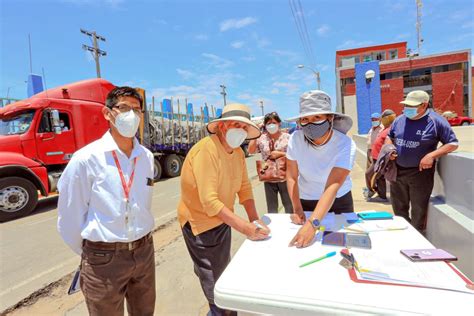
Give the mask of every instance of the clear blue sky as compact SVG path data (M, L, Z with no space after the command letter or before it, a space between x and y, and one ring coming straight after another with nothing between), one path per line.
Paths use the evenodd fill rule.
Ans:
M259 115L258 101L263 98L266 112L277 109L284 117L292 116L298 112L298 97L302 92L316 88L315 78L309 70L295 68L299 64L310 64L321 71L322 87L335 99L335 50L407 40L409 48L416 48L416 11L415 0L397 1L373 0L358 1L346 0L319 1L301 0L316 62L307 61L287 0L248 1L190 1L74 0L1 0L1 68L0 95L5 96L9 86L11 97L26 98L26 78L29 73L28 34L31 34L33 54L33 72L40 74L44 67L47 87L51 87L96 76L95 66L90 54L80 49L83 43L90 44L89 39L79 32L80 28L95 30L108 40L100 46L109 54L101 60L102 76L117 85L131 85L146 88L148 96L165 97L186 97L198 107L205 102L222 107L219 84L226 84L229 101L241 102L251 106L255 115ZM473 48L473 0L425 0L423 11L423 54Z

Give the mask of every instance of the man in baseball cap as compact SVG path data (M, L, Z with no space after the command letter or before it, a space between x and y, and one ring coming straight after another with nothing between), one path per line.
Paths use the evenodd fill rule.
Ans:
M425 91L417 90L409 93L404 100L400 102L404 107L403 115L396 118L391 127L386 142L394 144L397 149L396 163L398 172L396 181L391 183L390 190L392 206L396 215L402 216L421 232L425 229L428 205L434 182L435 163L436 159L453 151L458 148L458 140L447 120L429 108L430 96ZM408 215L411 203L411 217ZM443 145L437 148L440 141Z
M378 134L383 130L383 126L381 124L381 117L380 113L376 112L371 114L371 127L368 133L367 138L367 155L366 170L369 169L369 168L373 161L371 157L371 149L372 145L377 138Z

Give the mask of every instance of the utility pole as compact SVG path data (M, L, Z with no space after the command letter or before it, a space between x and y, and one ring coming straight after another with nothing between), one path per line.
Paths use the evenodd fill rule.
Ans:
M30 70L30 74L32 74L32 54L31 43L31 39L30 34L28 34L29 48L29 58Z
M264 115L264 107L263 100L260 100L261 113L263 117Z
M82 33L92 38L93 46L93 47L83 44L82 47L85 50L91 52L94 58L96 65L97 78L101 78L100 67L99 59L101 56L105 56L107 55L106 51L99 49L97 40L100 40L104 42L107 40L102 36L98 35L95 31L89 31L82 29L80 29L81 33Z
M422 0L416 0L417 12L417 20L416 24L417 34L417 51L418 55L421 55L421 47L423 40L421 36L421 27L422 9L423 3L422 5Z
M220 87L222 90L220 94L223 95L224 105L225 107L226 105L226 96L227 94L225 88L226 90L226 86L224 85L220 85Z

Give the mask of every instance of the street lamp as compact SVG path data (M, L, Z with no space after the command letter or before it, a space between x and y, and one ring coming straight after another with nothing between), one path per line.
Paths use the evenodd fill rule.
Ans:
M371 88L371 84L372 80L375 76L375 71L370 69L365 72L365 75L368 92L369 106L369 110L372 115L371 102L371 94L370 92Z
M321 88L320 72L313 69L313 68L306 66L302 64L301 64L297 66L299 69L307 68L313 72L315 74L317 82L317 87L319 91Z

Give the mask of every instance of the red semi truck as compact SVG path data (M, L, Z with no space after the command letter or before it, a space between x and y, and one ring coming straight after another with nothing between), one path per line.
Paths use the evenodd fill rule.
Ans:
M101 137L108 128L108 123L104 118L101 110L104 105L107 93L115 87L110 82L100 79L91 79L48 90L21 101L16 102L0 109L0 222L27 215L35 208L38 200L38 191L44 196L57 191L57 183L61 174L74 152L91 142Z

